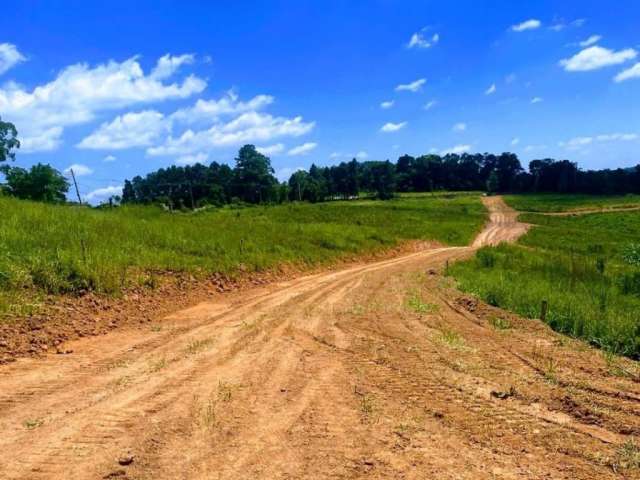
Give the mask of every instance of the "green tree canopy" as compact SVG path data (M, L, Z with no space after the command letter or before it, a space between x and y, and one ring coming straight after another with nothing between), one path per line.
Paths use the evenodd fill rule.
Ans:
M14 149L20 148L20 143L17 137L18 133L16 128L11 122L3 122L0 117L0 162L2 162L15 159L15 154Z
M6 165L0 168L0 171L6 176L6 185L4 189L7 193L22 199L49 202L64 202L69 188L69 184L66 178L58 171L49 165L39 164L33 166L28 170L18 167L10 167Z
M276 179L273 175L274 171L271 165L269 158L256 150L255 146L251 145L245 145L239 151L234 172L234 194L241 199L250 203L260 203L274 200L277 195L276 187L278 183Z

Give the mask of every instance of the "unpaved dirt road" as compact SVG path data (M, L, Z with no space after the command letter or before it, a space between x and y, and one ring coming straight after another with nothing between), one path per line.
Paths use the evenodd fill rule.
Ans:
M177 313L148 331L124 330L71 343L72 354L21 360L0 369L0 479L287 479L310 478L501 479L577 479L638 478L638 470L631 468L636 450L630 439L640 432L640 386L632 362L605 360L598 352L550 331L538 321L524 320L461 297L439 273L445 262L471 255L473 247L435 249L227 296L223 301L200 305ZM485 199L493 218L473 246L514 239L527 229L498 197Z

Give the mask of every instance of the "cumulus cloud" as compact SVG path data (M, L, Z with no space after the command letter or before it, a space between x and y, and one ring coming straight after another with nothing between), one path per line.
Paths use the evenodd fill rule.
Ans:
M517 32L521 32L523 31L536 29L541 26L541 22L536 19L530 19L517 24L511 26L511 30Z
M290 156L295 156L306 155L315 149L319 145L316 143L308 142L290 149L287 153Z
M398 131L405 127L407 124L406 120L405 122L395 123L389 122L383 125L380 130L382 132L389 133Z
M26 58L20 53L15 45L8 43L2 43L0 46L0 76L15 66L20 63L26 61Z
M316 122L305 122L301 116L292 118L280 117L275 117L269 114L255 111L246 112L227 122L217 121L209 128L196 131L188 129L181 134L175 137L171 133L161 144L150 147L146 150L147 154L152 156L171 155L188 155L197 152L208 151L215 148L237 146L247 143L268 142L277 138L286 136L293 137L298 137L308 133L314 128Z
M419 91L426 82L426 78L420 78L422 79L415 80L415 81L408 84L400 84L394 89L397 91L406 91L415 92Z
M57 127L63 129L68 126L91 122L99 112L124 108L135 104L155 102L172 99L183 99L203 91L207 82L191 74L181 82L165 83L167 76L175 73L180 65L189 62L182 57L165 57L159 60L154 70L146 76L136 57L120 62L112 61L92 67L87 64L81 63L66 67L50 82L36 87L30 91L15 83L9 83L0 88L0 109L4 118L19 125L23 142L32 145L31 151L57 148L62 130L54 137L52 128ZM49 141L41 141L46 131Z
M151 73L151 77L158 79L165 79L171 77L183 65L192 64L196 57L192 54L186 54L177 56L173 56L169 54L166 54L158 60L156 65Z
M284 144L280 143L279 143L268 146L258 147L256 147L256 150L266 156L275 155L283 152L285 148Z
M452 128L453 131L456 132L462 132L466 130L467 128L467 127L466 123L460 122L458 123L456 123Z
M178 165L182 166L193 165L197 163L203 164L209 159L209 155L201 152L194 155L189 155L181 156L174 162Z
M588 47L598 42L602 39L602 36L598 35L593 35L583 41L579 42L579 46L584 47Z
M117 186L110 186L102 188L97 189L92 191L85 196L85 200L89 202L96 203L102 200L105 200L112 196L121 195L123 188L122 184Z
M627 69L621 72L614 77L614 81L618 83L631 79L640 78L640 62Z
M117 150L138 147L146 147L152 145L154 141L158 140L162 134L169 132L170 126L163 114L153 110L134 113L128 113L116 117L113 121L104 123L95 131L81 141L76 147L83 149L106 149Z
M194 123L205 120L215 120L224 115L232 116L248 112L261 110L274 102L274 98L269 95L258 95L246 102L240 101L237 93L233 90L229 90L224 96L217 100L213 99L209 100L198 99L193 107L181 109L172 114L173 119L189 123Z
M92 174L93 170L89 167L85 165L81 164L72 164L62 172L70 176L72 169L75 177L86 176Z
M496 92L497 89L495 83L494 83L485 91L485 95L490 95Z
M427 27L426 27L421 30L413 34L407 44L407 48L417 48L426 49L436 45L439 41L440 37L438 33L434 33L433 35L429 36L426 35Z
M559 64L567 71L571 72L596 70L604 67L621 64L636 57L638 53L633 48L629 48L619 51L615 51L598 46L592 46L581 51L572 57L560 61Z
M392 108L395 102L392 100L388 101L381 102L380 107L383 109L387 109Z
M63 127L51 127L32 134L28 136L22 136L20 152L23 153L43 152L52 151L58 148L63 143L61 138L63 131Z
M457 145L455 146L450 148L442 151L441 153L442 155L453 154L460 154L469 152L471 149L471 145Z

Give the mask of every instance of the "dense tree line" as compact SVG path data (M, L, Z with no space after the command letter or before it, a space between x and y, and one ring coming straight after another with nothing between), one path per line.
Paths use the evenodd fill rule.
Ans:
M388 161L369 161L359 162L355 159L332 166L322 167L312 164L308 171L302 170L293 173L287 182L280 183L275 177L269 158L261 153L252 145L245 145L239 150L234 167L214 162L209 165L173 166L125 181L121 199L121 203L161 203L171 208L194 208L208 204L221 205L237 202L256 203L281 203L287 201L301 201L318 202L330 200L358 198L362 193L382 199L392 198L396 192L421 192L443 190L485 190L491 192L542 192L608 194L640 193L640 165L631 169L580 170L576 163L565 160L544 159L531 161L526 172L516 154L448 154L443 156L431 154L415 157L403 154L395 163ZM0 166L0 173L4 174L5 184L0 186L0 191L22 198L53 202L64 202L69 188L67 180L51 166L39 164L29 170L4 164ZM15 126L0 119L0 164L15 159L15 150L20 147Z

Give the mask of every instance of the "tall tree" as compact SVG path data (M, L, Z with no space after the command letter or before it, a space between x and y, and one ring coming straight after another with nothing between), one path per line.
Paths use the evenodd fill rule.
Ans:
M274 171L270 163L270 159L256 150L255 146L251 145L245 145L239 151L236 161L236 167L234 173L234 193L243 200L250 203L261 203L274 200L276 193L275 188L278 182L273 175Z
M58 171L49 165L39 164L33 166L28 170L18 167L1 166L0 171L5 174L7 184L5 188L7 193L22 199L27 199L36 201L53 202L64 202L69 188L69 184L66 178Z
M3 122L0 117L0 163L9 160L15 160L15 149L20 149L20 143L17 137L18 133L16 127L11 122Z

